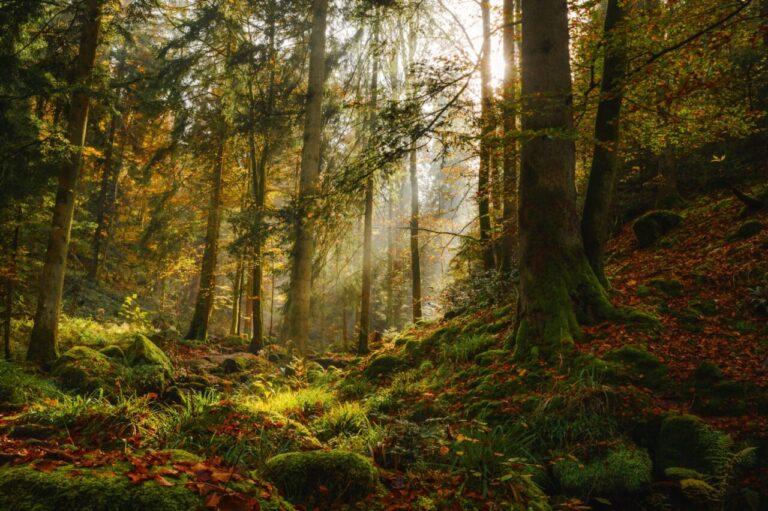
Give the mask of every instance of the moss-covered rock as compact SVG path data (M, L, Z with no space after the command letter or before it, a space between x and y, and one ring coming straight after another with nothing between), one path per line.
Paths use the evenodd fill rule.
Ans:
M84 346L76 346L61 355L54 364L52 368L52 374L60 379L64 386L76 391L89 392L99 389L111 389L114 385L114 380L122 371L118 364L100 352Z
M683 295L684 291L683 285L679 281L670 279L653 279L648 282L649 286L656 289L667 296L674 297L679 297Z
M681 223L682 216L672 211L666 210L656 210L645 213L634 222L632 227L637 239L638 245L641 248L650 246Z
M389 375L397 371L406 365L402 359L393 355L388 355L384 354L373 358L363 372L364 376L369 379L373 379Z
M125 363L126 359L125 357L125 353L121 347L115 344L111 344L99 350L100 353L120 363Z
M249 362L248 358L241 356L231 356L223 359L220 364L219 368L222 373L226 374L230 374L239 373L247 370L249 366Z
M553 467L553 473L562 491L570 495L586 498L593 496L636 494L641 492L650 486L652 475L652 466L651 459L647 451L633 445L625 444L620 444L606 450L598 452L591 459L583 461L567 458L557 462Z
M169 376L173 375L173 366L170 360L164 352L156 345L143 335L139 334L135 334L131 343L125 352L127 361L131 366L142 365L155 365L161 367L166 373Z
M736 241L745 240L753 237L762 232L764 228L763 224L756 219L749 219L740 224L739 227L728 236L728 241Z
M667 376L668 368L662 364L659 359L649 352L643 346L635 344L628 344L608 352L603 357L609 364L605 369L606 375L617 380L627 380L654 389L661 388L669 382Z
M4 408L14 408L26 405L33 401L46 398L53 399L60 396L61 392L51 380L29 371L17 364L0 359L0 406Z
M330 451L296 452L283 454L273 457L267 462L264 474L267 479L273 482L290 501L298 503L309 503L328 506L335 504L356 502L374 491L377 487L378 475L377 470L369 460L355 453L334 450Z
M485 366L490 365L495 362L499 362L503 361L510 356L509 351L502 349L492 349L483 352L475 356L475 361L478 365Z
M736 416L744 414L747 410L748 405L747 400L754 392L753 385L747 382L741 382L728 379L717 365L709 361L701 363L694 373L693 386L695 393L692 410L700 414L708 416Z
M147 481L142 484L134 484L126 477L114 474L112 469L85 469L81 467L62 466L47 474L28 465L24 466L7 466L0 468L0 499L2 509L8 511L55 511L68 510L91 511L185 511L201 507L202 503L199 497L192 493L182 484L177 484L167 487L161 487L153 481Z
M687 468L706 474L711 474L716 472L718 468L716 458L728 452L729 440L726 435L703 422L700 418L692 415L673 415L666 418L662 423L659 435L658 448L656 459L656 467L662 474L667 469L673 467Z

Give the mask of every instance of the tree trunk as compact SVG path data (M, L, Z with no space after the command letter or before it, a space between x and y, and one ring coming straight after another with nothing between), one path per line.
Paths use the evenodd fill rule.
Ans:
M394 206L395 199L394 188L394 183L390 182L388 187L389 191L387 205L387 210L388 214L387 219L387 271L386 294L386 319L388 328L396 328L395 309L395 299L394 299L396 280L395 271L395 253L396 249L395 245Z
M409 170L411 189L411 208L410 231L411 270L412 290L412 304L413 322L421 321L422 315L421 272L420 267L419 214L419 195L416 141L412 140L409 155Z
M253 185L256 213L256 222L259 227L259 232L255 238L254 245L254 258L250 292L252 305L253 329L249 348L249 352L256 354L262 349L264 336L262 283L263 279L263 245L261 224L263 219L263 215L265 196L266 168L270 150L269 141L266 140L257 164L253 170ZM255 161L255 145L254 143L253 157L251 161Z
M222 204L222 178L224 163L224 149L226 138L225 133L220 133L219 145L214 165L211 186L211 194L208 215L204 253L202 260L199 285L195 307L190 327L185 339L206 340L208 335L208 325L214 302L216 277L215 273L218 250L219 232Z
M490 17L490 9L489 0L481 0L483 39L480 70L481 76L481 100L480 137L478 185L478 207L481 251L484 268L487 272L494 268L494 257L491 236L490 195L490 171L492 146L491 142L492 128L492 101L490 56L491 50Z
M363 248L361 301L361 312L357 352L360 356L369 352L368 341L370 324L372 275L372 229L374 174L370 173L367 179L364 194L364 225ZM368 150L375 144L374 140L378 103L378 80L379 62L378 33L379 29L378 10L373 13L374 18L372 50L373 57L371 87L369 131L368 140Z
M58 324L71 228L75 205L75 193L83 158L82 151L85 141L89 109L89 96L86 90L90 83L98 45L102 0L86 0L78 54L74 72L73 83L76 87L72 95L69 111L67 139L71 147L61 166L50 234L40 281L36 312L27 355L28 360L45 366L58 357Z
M284 337L297 341L300 354L306 355L309 335L310 303L312 280L312 264L315 246L312 207L318 193L318 180L320 168L320 157L322 126L322 110L325 76L325 62L326 24L328 0L313 0L313 17L310 47L308 82L299 185L298 206L295 241L292 253L292 268Z
M609 232L610 209L619 165L620 119L623 97L623 80L626 67L625 44L624 38L618 35L623 18L623 8L618 0L608 0L604 26L605 50L601 91L595 124L595 145L582 219L581 229L586 255L595 274L606 288L608 284L604 269L604 250Z
M580 236L575 187L575 147L572 135L572 96L569 51L568 10L566 0L523 0L522 59L523 130L533 134L522 146L519 213L520 291L515 356L519 359L542 355L548 359L572 345L574 339L582 333L578 324L607 317L612 309L605 292L588 263Z
M242 260L238 260L237 267L233 281L232 307L231 312L231 318L229 334L232 335L237 335L239 332L240 300L242 287L243 273L243 264Z
M515 0L504 0L503 9L503 49L505 64L505 70L503 90L503 127L504 141L502 151L503 173L502 232L499 266L503 274L508 274L512 271L514 254L516 246L516 235L517 225L516 218L517 174L518 149L517 144L517 102L518 71L516 55L516 25Z
M20 204L17 208L16 220L13 232L13 236L11 244L8 265L7 279L5 293L4 326L3 339L4 337L4 353L6 360L11 360L10 342L11 324L13 313L13 304L15 281L17 277L16 272L20 230L23 214L22 207Z
M111 117L106 151L102 171L99 195L97 204L96 219L96 226L93 237L93 259L90 266L88 276L91 281L97 282L101 256L102 242L106 225L106 210L114 163L113 161L115 133L116 133L117 116L113 113Z

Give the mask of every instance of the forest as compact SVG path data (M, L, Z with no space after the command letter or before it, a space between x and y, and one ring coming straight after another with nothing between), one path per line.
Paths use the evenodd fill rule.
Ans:
M768 511L768 0L0 0L0 511L372 510L463 511Z

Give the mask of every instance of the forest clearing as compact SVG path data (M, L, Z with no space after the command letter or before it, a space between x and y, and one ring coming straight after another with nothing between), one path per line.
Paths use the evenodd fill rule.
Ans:
M0 511L370 510L651 511L768 511L768 0L0 0L0 333Z

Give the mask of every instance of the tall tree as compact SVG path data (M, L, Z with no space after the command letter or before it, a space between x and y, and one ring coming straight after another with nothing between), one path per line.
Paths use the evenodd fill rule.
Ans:
M420 252L419 203L418 158L417 138L413 135L410 141L409 158L410 201L411 205L410 218L410 247L412 302L412 314L414 323L422 318L421 268ZM407 64L409 68L407 72L408 80L408 86L411 98L415 95L415 89L413 67L416 55L417 35L416 26L413 22L409 28L408 45L408 55Z
M521 358L536 355L548 356L571 344L581 332L579 324L610 316L612 309L605 291L588 263L580 236L575 185L575 147L572 134L572 90L569 51L568 8L566 0L522 0L522 93L523 99L522 130L532 135L523 143L521 161L519 216L520 289L515 356Z
M68 116L67 139L71 147L59 170L57 195L55 199L51 229L40 281L37 305L27 356L28 360L44 365L58 357L58 324L69 245L71 227L75 209L75 193L82 164L90 101L88 89L91 82L99 38L103 0L86 0L83 5L82 22L78 54L75 64L72 81L73 89Z
M509 273L513 266L513 255L515 250L517 176L518 151L516 134L517 128L517 110L516 106L518 81L518 72L516 32L516 9L520 0L504 0L503 9L503 51L505 67L502 96L503 136L502 159L503 175L502 230L499 267L503 273Z
M362 276L360 324L357 351L360 355L368 353L368 340L370 325L372 274L372 244L373 198L375 174L369 171L365 186L364 197L364 226ZM374 7L373 20L372 52L373 56L372 73L370 88L368 148L366 148L369 153L375 144L374 135L376 123L378 103L379 43L378 39L379 33L379 11Z
M480 238L483 264L485 270L492 270L494 266L494 256L492 243L490 205L491 185L490 181L491 169L492 144L491 137L493 132L492 119L492 110L493 106L491 80L491 42L490 9L489 0L481 0L483 39L480 67L481 83L481 104L478 183L478 207Z
M609 228L610 211L618 168L620 164L619 153L621 111L623 99L623 82L626 66L625 41L621 34L624 9L619 0L608 0L604 23L604 60L600 94L594 132L595 143L582 219L581 230L586 255L595 274L604 286L608 286L604 268L604 250Z
M186 339L207 340L209 321L215 295L216 273L219 239L219 230L221 222L224 157L224 150L226 142L226 136L223 119L220 119L217 128L218 147L213 166L206 232L204 252L201 264L200 279L194 311Z
M328 0L313 0L313 13L310 46L308 81L299 184L297 222L296 220L294 246L291 256L292 264L288 303L288 309L285 320L285 337L296 341L302 355L306 354L309 334L310 300L312 281L312 265L315 248L315 243L313 230L312 205L317 197L320 166L321 137L323 122L322 110L325 76L325 55Z

